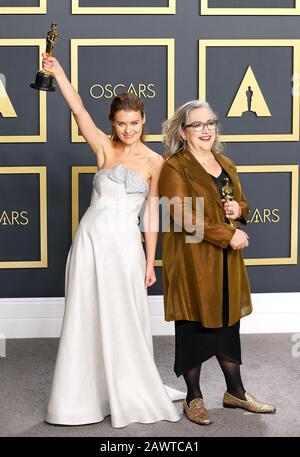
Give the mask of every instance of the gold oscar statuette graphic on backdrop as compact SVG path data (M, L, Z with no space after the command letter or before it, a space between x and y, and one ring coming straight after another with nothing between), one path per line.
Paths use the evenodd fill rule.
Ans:
M54 85L54 76L50 71L44 70L39 70L36 74L35 82L30 84L31 87L38 90L49 91L54 91L57 89ZM48 32L47 37L46 53L50 56L52 56L55 44L58 38L57 25L56 23L51 23L51 30Z
M250 116L263 117L272 117L268 107L261 90L259 86L251 66L248 66L247 70L243 79L236 94L236 95L227 115L227 117L246 117Z
M223 179L222 194L223 198L227 201L232 201L234 198L234 190L232 185L230 184L228 176ZM227 219L230 224L232 227L236 227L236 225L234 221L230 219Z
M16 118L17 116L16 112L10 99L7 93L5 86L5 79L4 75L0 74L0 116L1 118L1 114L3 118L7 117L12 118Z

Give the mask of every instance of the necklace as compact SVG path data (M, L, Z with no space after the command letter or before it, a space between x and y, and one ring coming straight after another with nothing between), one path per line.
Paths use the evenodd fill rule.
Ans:
M203 161L199 160L198 155L191 151L194 156L196 159L201 165L206 165L206 163L208 163L213 156L211 155L205 160Z

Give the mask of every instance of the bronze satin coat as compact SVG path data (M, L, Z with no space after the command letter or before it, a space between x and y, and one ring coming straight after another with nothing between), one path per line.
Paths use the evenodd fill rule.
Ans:
M163 278L165 317L166 321L181 320L200 321L205 328L217 328L222 327L223 276L223 255L222 248L228 248L229 327L242 317L251 313L252 309L249 282L243 259L242 250L234 250L228 245L236 229L224 222L225 215L221 198L212 178L189 151L183 151L171 156L163 165L159 180L159 189L160 197L164 196L170 198L177 196L182 203L184 197L192 197L193 217L193 225L196 221L195 210L195 197L204 197L204 240L197 243L185 243L185 235L194 235L195 229L189 233L184 229L180 232L174 232L174 206L170 206L171 219L169 232L163 232ZM242 212L240 221L245 224L249 208L242 191L235 165L230 159L220 154L214 154L215 158L231 179L234 189L234 199L240 204Z

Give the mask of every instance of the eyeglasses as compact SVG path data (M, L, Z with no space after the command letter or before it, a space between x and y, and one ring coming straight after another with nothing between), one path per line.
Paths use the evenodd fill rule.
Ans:
M188 128L192 127L195 132L202 132L206 126L208 129L209 130L213 130L217 127L218 123L218 120L216 119L212 119L214 120L210 120L205 123L199 121L184 125L183 128Z

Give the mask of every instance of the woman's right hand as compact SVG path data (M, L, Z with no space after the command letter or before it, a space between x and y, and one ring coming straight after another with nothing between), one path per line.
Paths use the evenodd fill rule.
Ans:
M55 57L51 56L47 56L49 55L47 53L43 53L42 56L43 56L42 65L43 69L49 71L55 75L53 76L57 76L59 74L64 72L58 61Z
M230 242L230 246L234 249L242 249L249 246L249 237L247 233L242 230L238 229L237 228Z

